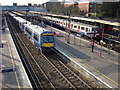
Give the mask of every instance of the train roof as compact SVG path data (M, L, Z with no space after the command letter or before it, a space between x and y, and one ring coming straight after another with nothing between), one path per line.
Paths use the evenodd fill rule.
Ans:
M71 19L83 20L93 22L101 23L110 25L117 26L119 27L120 25L120 23L116 21L117 22L113 21L106 21L108 20L97 19L89 17L83 17L71 16ZM67 18L69 18L69 16L65 15L60 15L49 13L40 12L36 11L30 11L31 13L35 13L47 15L60 17Z
M17 15L10 13L9 14L13 17L15 17Z
M14 13L21 16L25 16L22 14L18 13L14 11L11 11Z
M79 25L86 26L87 27L91 27L95 28L98 27L98 26L85 24L84 23L76 22L71 21L71 23L73 23Z
M69 22L72 23L79 25L82 25L88 27L95 27L95 28L99 26L85 24L83 23L71 21ZM54 19L62 21L67 21L68 24L69 21L65 19L63 19L55 18L51 17Z
M37 25L27 24L23 24L26 26L30 29L35 33L40 34L46 31L49 31Z
M20 17L14 17L15 19L21 23L26 23L26 22L30 24L32 23L28 21L27 21L24 19Z

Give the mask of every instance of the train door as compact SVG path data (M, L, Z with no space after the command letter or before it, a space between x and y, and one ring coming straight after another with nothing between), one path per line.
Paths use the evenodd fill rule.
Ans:
M60 26L60 21L58 21L58 25Z
M81 32L79 33L84 34L85 34L85 27L83 26L80 27L81 29L80 28Z
M89 28L87 26L86 29L86 35L89 31Z
M80 25L78 25L78 32L80 32Z
M70 30L74 29L73 28L73 24L70 25Z
M67 21L66 24L66 29L68 26L67 25Z
M21 29L21 23L19 21L19 26Z

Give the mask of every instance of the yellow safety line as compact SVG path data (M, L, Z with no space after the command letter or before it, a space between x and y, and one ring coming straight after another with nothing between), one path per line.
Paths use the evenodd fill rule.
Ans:
M90 67L103 76L111 81L115 84L119 86L120 86L120 84L119 84L110 78L99 71L93 67L85 63L86 65Z
M15 63L13 59L12 51L11 50L9 41L7 39L8 43L8 46L10 54L10 59L11 57L13 67L15 67ZM21 89L18 78L17 79L18 75L17 77L17 72L15 70L14 74L15 73L16 80L18 85L19 90L21 90Z

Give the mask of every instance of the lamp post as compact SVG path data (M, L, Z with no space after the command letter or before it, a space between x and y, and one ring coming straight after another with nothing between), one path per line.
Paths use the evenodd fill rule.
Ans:
M102 40L100 42L101 46L100 51L100 58L102 55L102 49L103 43L104 31L104 24L102 24Z
M92 51L90 52L94 52L94 47L95 39L94 41L95 37L95 29L93 35L94 35L92 39Z
M95 37L96 30L93 29L93 33L92 44L92 51L90 52L94 52L94 47L95 39L94 41ZM94 21L92 22L95 23L96 26L96 22Z
M111 40L109 41L108 50L108 54L110 54L110 48L112 44L111 45Z
M26 10L25 18L26 20L26 25L27 23L27 16L29 15L27 15L29 11L30 10Z
M69 16L68 23L69 21L68 26L68 36L67 43L70 43L70 14L69 12Z
M25 17L26 21L26 25L27 23L27 9L26 11Z
M38 23L38 14L37 12L36 19L36 23L38 26L39 21Z
M41 25L43 28L44 24L43 19L43 14L41 14Z
M52 17L52 13L51 15L51 24L50 22L51 26L51 33L52 31L52 22L53 24Z

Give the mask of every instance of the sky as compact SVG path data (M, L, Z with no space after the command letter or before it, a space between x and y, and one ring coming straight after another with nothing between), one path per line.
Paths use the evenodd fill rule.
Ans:
M28 3L37 4L41 4L46 2L50 0L0 0L1 5L13 5L13 3L17 3L17 5L28 5ZM59 0L57 1L61 1L63 0Z
M17 3L17 5L28 5L28 3L37 4L41 4L46 2L50 0L48 0L0 0L1 5L13 5L13 3ZM90 0L93 1L104 1L109 2L120 1L118 0ZM52 1L58 1L56 0L51 0ZM62 0L57 0L60 1L64 1ZM70 0L65 0L68 1L72 1ZM76 1L78 0L73 0ZM84 1L86 0L83 0ZM81 0L81 1L82 1L82 0Z

